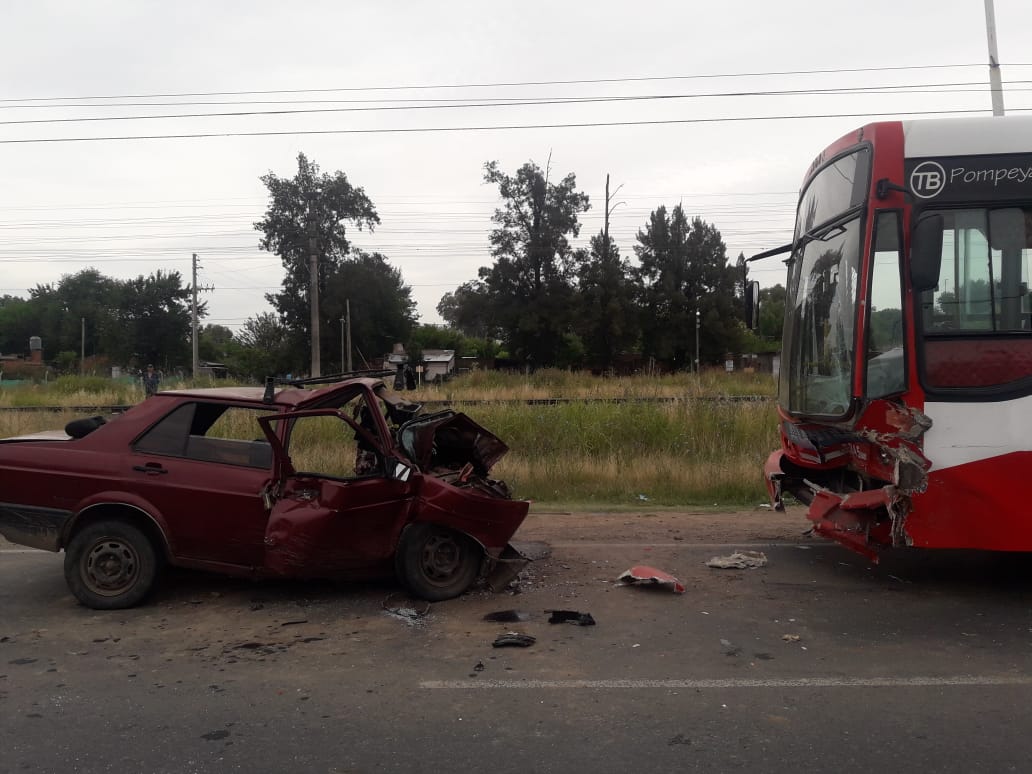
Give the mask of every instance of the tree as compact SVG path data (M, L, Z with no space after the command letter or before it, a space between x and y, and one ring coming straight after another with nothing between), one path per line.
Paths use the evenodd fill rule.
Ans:
M226 326L212 324L200 326L198 332L198 342L199 358L204 361L224 363L233 353L237 345L232 331Z
M486 284L479 279L461 284L454 292L446 293L437 305L437 311L447 323L469 337L489 339L500 339L503 334L494 311L492 298Z
M304 153L298 153L298 170L294 178L280 178L271 171L260 178L268 190L270 199L264 218L253 225L263 233L260 248L280 256L285 272L281 292L267 294L266 298L274 307L297 345L310 341L310 256L314 250L318 258L318 284L320 296L325 292L328 279L336 274L351 248L346 228L350 223L360 230L365 227L371 229L380 221L373 204L362 188L352 186L343 172L322 173L318 165L308 160ZM336 312L321 308L320 313L320 329L324 332Z
M727 263L726 248L716 227L696 217L690 223L680 204L669 213L663 205L652 212L644 230L639 230L635 249L641 265L638 271L639 290L645 315L642 321L644 353L665 360L674 368L689 368L695 353L696 325L700 328L701 364L721 361L726 352L736 350L741 333L741 309L735 295L740 273Z
M489 237L495 262L493 266L480 268L479 274L503 338L511 354L540 366L560 364L568 347L572 321L574 261L569 239L579 233L578 214L590 208L588 195L576 191L576 177L571 172L557 184L548 181L548 171L526 162L513 176L503 173L495 161L485 164L484 181L498 186L502 204L491 217L496 226Z
M786 288L779 283L771 287L761 289L759 295L760 304L759 315L758 335L764 339L777 343L779 347L782 337L785 313L786 295Z
M591 239L589 251L577 251L579 292L575 327L584 345L589 362L597 368L606 369L612 367L618 355L636 343L639 333L639 323L630 265L620 257L618 247L603 232Z
M114 293L114 317L122 336L118 340L108 345L108 354L124 364L135 360L138 367L150 363L166 370L188 363L192 359L190 343L191 319L190 311L191 289L183 284L179 271L165 272L160 270L149 276L116 282ZM198 314L203 317L206 313L205 304L198 304Z
M227 360L227 365L234 374L261 381L267 376L284 375L292 372L295 358L291 348L289 332L284 324L280 321L275 313L264 312L246 320L235 337L240 347Z
M418 317L411 294L411 287L404 283L400 270L390 265L384 255L355 250L350 258L339 263L333 274L328 277L325 298L322 304L326 317L333 323L324 327L324 343L335 346L335 352L341 352L341 319L345 317L346 300L350 298L353 347L359 355L356 365L360 368L364 358L371 359L390 351L394 343L407 341Z

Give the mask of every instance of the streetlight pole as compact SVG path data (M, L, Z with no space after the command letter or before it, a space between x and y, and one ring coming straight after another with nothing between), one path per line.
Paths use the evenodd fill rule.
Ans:
M697 376L700 372L700 364L701 360L700 355L700 331L701 323L700 312L697 308L695 315L696 319L695 334L695 370Z

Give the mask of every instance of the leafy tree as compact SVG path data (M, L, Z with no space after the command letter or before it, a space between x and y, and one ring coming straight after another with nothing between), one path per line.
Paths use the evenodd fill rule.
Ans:
M199 326L198 335L198 344L199 358L204 361L224 363L233 353L238 345L231 330L225 326L211 324Z
M548 171L526 162L513 176L499 170L497 161L485 165L484 181L497 186L503 203L491 217L496 226L489 237L495 262L493 266L480 268L479 274L503 339L512 354L541 366L557 364L569 350L567 336L571 331L574 289L573 280L575 266L569 237L579 234L578 214L590 208L588 196L576 190L576 176L571 173L557 183L548 181Z
M30 302L24 299L8 295L4 295L0 300L0 354L23 354L28 352L30 336L38 335L39 327L37 310Z
M261 381L267 376L284 375L293 371L295 359L288 330L275 313L265 312L247 319L235 337L239 347L225 361L234 374Z
M697 217L689 222L680 204L669 213L664 205L653 211L644 229L638 232L638 244L635 249L640 262L638 273L643 310L643 353L665 360L675 368L690 367L694 354L697 318L700 324L701 364L720 362L726 352L737 349L741 333L741 308L735 296L740 274L734 267L728 265L725 246L717 228Z
M346 300L350 298L352 333L352 344L358 356L352 359L356 367L362 367L363 360L370 361L391 350L394 343L407 341L418 317L410 286L404 283L400 270L390 265L384 255L355 250L349 258L339 263L332 275L328 276L325 298L321 303L325 315L331 323L322 327L324 345L335 346L334 352L341 352L341 319L345 317Z
M310 256L314 250L318 258L318 283L320 295L320 331L325 332L332 320L339 319L338 310L321 303L329 278L337 274L351 247L347 234L347 225L372 229L379 219L373 204L361 187L353 187L343 172L324 173L302 153L297 156L298 170L293 178L281 178L271 171L260 178L268 190L270 199L264 218L254 224L255 229L264 233L259 247L280 256L285 271L281 292L265 295L291 333L294 344L300 348L310 340Z
M108 354L125 364L135 360L137 365L152 363L166 370L188 363L192 358L190 343L191 319L190 311L191 289L183 284L179 271L165 272L160 270L147 277L141 276L116 283L114 311L115 321L122 333L118 341L108 345ZM202 303L197 310L202 317L206 312Z
M612 367L618 355L636 343L639 333L639 322L630 265L620 257L618 247L603 233L591 238L589 251L577 251L579 291L576 327L590 364L605 370Z
M493 302L486 284L479 279L461 284L454 292L446 293L437 306L437 311L448 324L470 337L489 339L500 339L503 333L493 309Z
M782 336L785 313L786 295L786 288L779 283L771 287L761 289L759 295L760 304L759 321L757 332L759 336L768 341L775 342L780 346Z

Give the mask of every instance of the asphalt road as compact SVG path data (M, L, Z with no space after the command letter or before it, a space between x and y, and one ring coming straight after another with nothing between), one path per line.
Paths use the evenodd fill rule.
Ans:
M60 556L0 544L0 772L417 772L836 771L1027 771L1032 754L1032 557L955 552L891 554L877 567L837 546L799 536L804 519L798 514L534 514L520 537L550 544L552 553L526 570L519 594L472 593L413 618L382 609L391 586L245 582L179 572L166 577L147 606L103 614L77 606L63 584ZM675 574L688 586L685 595L615 585L619 572L643 562ZM704 560L737 547L764 551L769 565L753 570L709 570ZM545 608L591 612L597 626L549 625ZM494 637L512 629L538 638L527 649L492 649ZM504 624L483 621L484 613L510 608L530 614L528 621Z

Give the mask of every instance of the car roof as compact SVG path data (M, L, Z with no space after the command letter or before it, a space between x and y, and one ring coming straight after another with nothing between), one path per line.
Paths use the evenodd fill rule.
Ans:
M354 391L356 387L364 386L372 390L385 386L381 379L367 378L357 378L348 380L315 390L308 390L290 386L286 386L275 391L273 401L267 404L264 399L265 389L261 387L219 387L161 391L156 397L178 397L237 402L244 402L288 408L309 407L316 407L330 401L337 395Z

